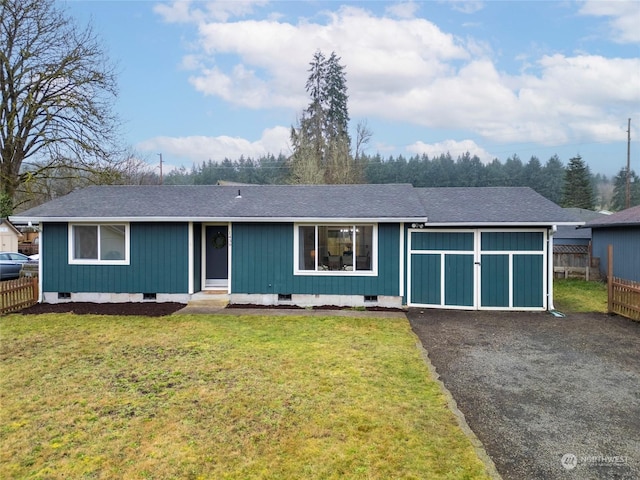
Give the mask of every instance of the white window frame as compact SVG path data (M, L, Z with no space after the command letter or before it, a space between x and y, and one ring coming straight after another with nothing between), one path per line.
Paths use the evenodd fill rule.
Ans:
M68 228L68 263L80 265L130 265L130 224L127 222L110 222L108 223L69 223ZM76 226L81 227L94 227L98 228L97 243L97 252L100 253L101 241L100 228L111 226L124 226L125 240L125 244L124 248L125 258L117 260L98 259L78 259L74 258L75 244L74 229Z
M362 223L354 222L352 223L294 223L294 244L293 253L294 275L319 276L378 276L378 224L364 222ZM315 227L315 232L316 252L318 249L318 227L349 228L353 228L354 232L357 226L363 226L372 227L371 262L371 270L318 270L318 261L316 256L316 270L301 270L299 267L299 235L300 227ZM356 248L355 238L353 244L354 252Z

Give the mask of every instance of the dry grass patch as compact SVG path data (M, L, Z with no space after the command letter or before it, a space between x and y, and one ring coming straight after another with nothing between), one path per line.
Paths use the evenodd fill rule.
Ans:
M394 319L238 317L234 316L116 317L62 315L14 316L1 318L0 370L0 478L357 478L376 479L399 478L486 478L484 469L467 438L462 434L422 359L407 321Z
M577 279L556 279L554 282L554 301L556 308L570 312L592 312L607 313L608 308L607 285L602 282L596 282Z

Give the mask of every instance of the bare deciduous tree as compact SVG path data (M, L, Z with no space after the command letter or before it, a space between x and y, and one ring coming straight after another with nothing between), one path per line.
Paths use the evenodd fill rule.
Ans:
M18 192L25 194L30 190L29 183L63 171L67 175L75 170L89 174L112 164L119 123L111 108L117 92L115 73L91 27L80 28L53 0L0 0L0 87L2 94L0 109L0 194L14 203Z

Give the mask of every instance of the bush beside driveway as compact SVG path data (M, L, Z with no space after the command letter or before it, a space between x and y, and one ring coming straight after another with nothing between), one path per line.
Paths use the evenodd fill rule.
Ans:
M547 313L469 312L446 310L411 309L408 314L413 330L419 337L441 379L453 395L471 428L483 443L504 479L640 479L640 324L620 317L591 313L568 314L566 318L557 318Z

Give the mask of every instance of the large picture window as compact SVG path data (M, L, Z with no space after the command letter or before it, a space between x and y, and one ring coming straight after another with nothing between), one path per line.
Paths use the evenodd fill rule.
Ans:
M100 263L111 264L128 264L129 258L129 226L125 224L103 224L97 225L77 224L69 226L69 259L70 263L83 263L96 264Z
M297 271L301 273L310 272L328 272L335 273L350 272L373 273L374 269L375 249L375 225L299 225L296 230L297 236Z

